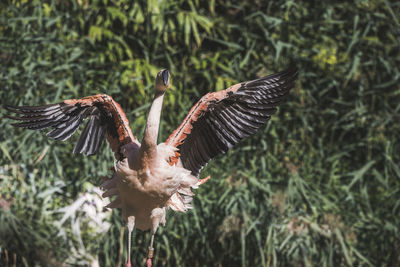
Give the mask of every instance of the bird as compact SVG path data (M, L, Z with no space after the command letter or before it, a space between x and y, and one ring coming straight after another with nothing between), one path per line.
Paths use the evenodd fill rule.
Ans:
M283 71L253 80L239 83L221 91L207 93L197 101L180 124L164 142L157 144L163 99L170 84L170 72L166 69L160 70L155 78L154 95L148 115L142 142L134 137L127 117L119 104L108 94L99 94L77 99L70 99L54 104L38 106L5 106L7 118L18 121L13 126L36 130L51 129L46 135L57 140L65 141L71 137L82 124L86 123L72 153L82 153L86 155L92 155L97 153L104 139L106 139L115 157L111 177L105 177L101 187L104 191L102 197L114 199L105 207L122 209L122 218L128 230L128 256L126 266L131 267L131 236L134 228L145 231L150 230L151 237L147 255L147 266L151 266L154 253L153 243L155 234L160 224L165 225L167 210L171 209L177 212L185 212L192 208L191 202L194 195L191 189L196 189L207 181L210 177L200 178L200 173L210 160L234 147L239 141L256 133L270 118L295 84L298 74L297 68L292 66Z

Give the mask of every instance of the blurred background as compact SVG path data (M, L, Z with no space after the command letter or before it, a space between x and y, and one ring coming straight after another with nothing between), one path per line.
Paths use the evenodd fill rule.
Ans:
M179 124L194 103L207 92L224 89L238 82L258 78L295 64L299 69L299 77L294 89L269 122L254 136L211 162L201 175L213 177L196 192L193 209L186 214L169 212L166 226L159 228L155 241L154 266L400 266L400 94L399 77L400 55L400 2L387 0L319 1L248 1L216 0L204 1L56 0L50 1L4 0L0 4L0 99L2 105L40 105L101 93L110 94L125 109L134 133L141 140L153 91L154 77L159 69L168 68L171 73L172 86L165 96L159 141L165 140ZM126 258L126 238L119 210L105 211L97 187L101 175L108 175L115 159L107 145L96 156L71 155L78 134L65 143L47 139L44 133L12 128L1 107L0 115L0 266L123 266ZM133 266L143 266L150 235L136 230L133 239Z

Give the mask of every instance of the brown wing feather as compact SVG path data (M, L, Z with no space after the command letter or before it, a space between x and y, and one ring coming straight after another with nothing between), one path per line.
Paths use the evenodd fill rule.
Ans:
M79 99L66 100L60 103L50 105L33 107L27 106L14 107L6 105L6 109L10 112L22 115L22 117L11 116L6 114L6 117L22 122L13 124L14 126L26 128L34 130L42 130L50 127L53 129L46 135L55 139L64 141L70 138L76 131L85 119L89 119L81 134L79 139L74 149L74 153L83 153L87 155L91 155L96 153L105 137L106 137L115 156L120 161L123 157L120 150L123 145L134 141L135 139L130 129L128 120L120 105L113 100L110 96L104 94L100 94Z
M235 145L241 140L255 133L261 126L265 124L292 87L297 76L297 70L294 68L290 68L284 71L255 80L234 85L223 91L205 94L193 107L180 125L169 137L166 141L167 144L177 147L178 151L175 156L171 160L171 164L177 163L179 158L185 168L191 170L193 175L198 176L203 167L213 158L219 154L224 153Z

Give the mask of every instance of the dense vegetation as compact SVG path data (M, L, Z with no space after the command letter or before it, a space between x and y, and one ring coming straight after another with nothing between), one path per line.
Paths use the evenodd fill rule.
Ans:
M165 140L197 99L211 90L221 90L237 82L256 78L296 64L300 71L298 83L274 117L258 134L210 163L201 176L211 175L212 179L198 190L193 210L185 214L169 213L166 224L156 235L154 265L162 266L400 266L400 52L400 2L387 0L319 1L240 1L228 0L194 1L64 0L41 1L7 0L0 2L0 97L2 104L39 105L100 93L112 95L126 111L135 135L141 138L153 90L154 76L160 68L168 68L172 75L172 87L166 95L159 141ZM66 143L46 139L45 134L12 128L9 119L0 120L0 265L17 263L17 266L56 266L62 264L85 265L98 260L101 266L121 266L126 256L125 239L119 211L103 212L94 188L113 164L113 157L106 145L96 157L70 156L77 137ZM137 231L134 236L133 252L134 266L143 266L150 234Z

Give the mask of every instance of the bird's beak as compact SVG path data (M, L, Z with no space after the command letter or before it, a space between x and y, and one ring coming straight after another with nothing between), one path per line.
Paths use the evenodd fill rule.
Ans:
M163 84L166 86L170 85L169 84L169 75L170 77L168 70L166 69L164 70L163 70L162 74Z

